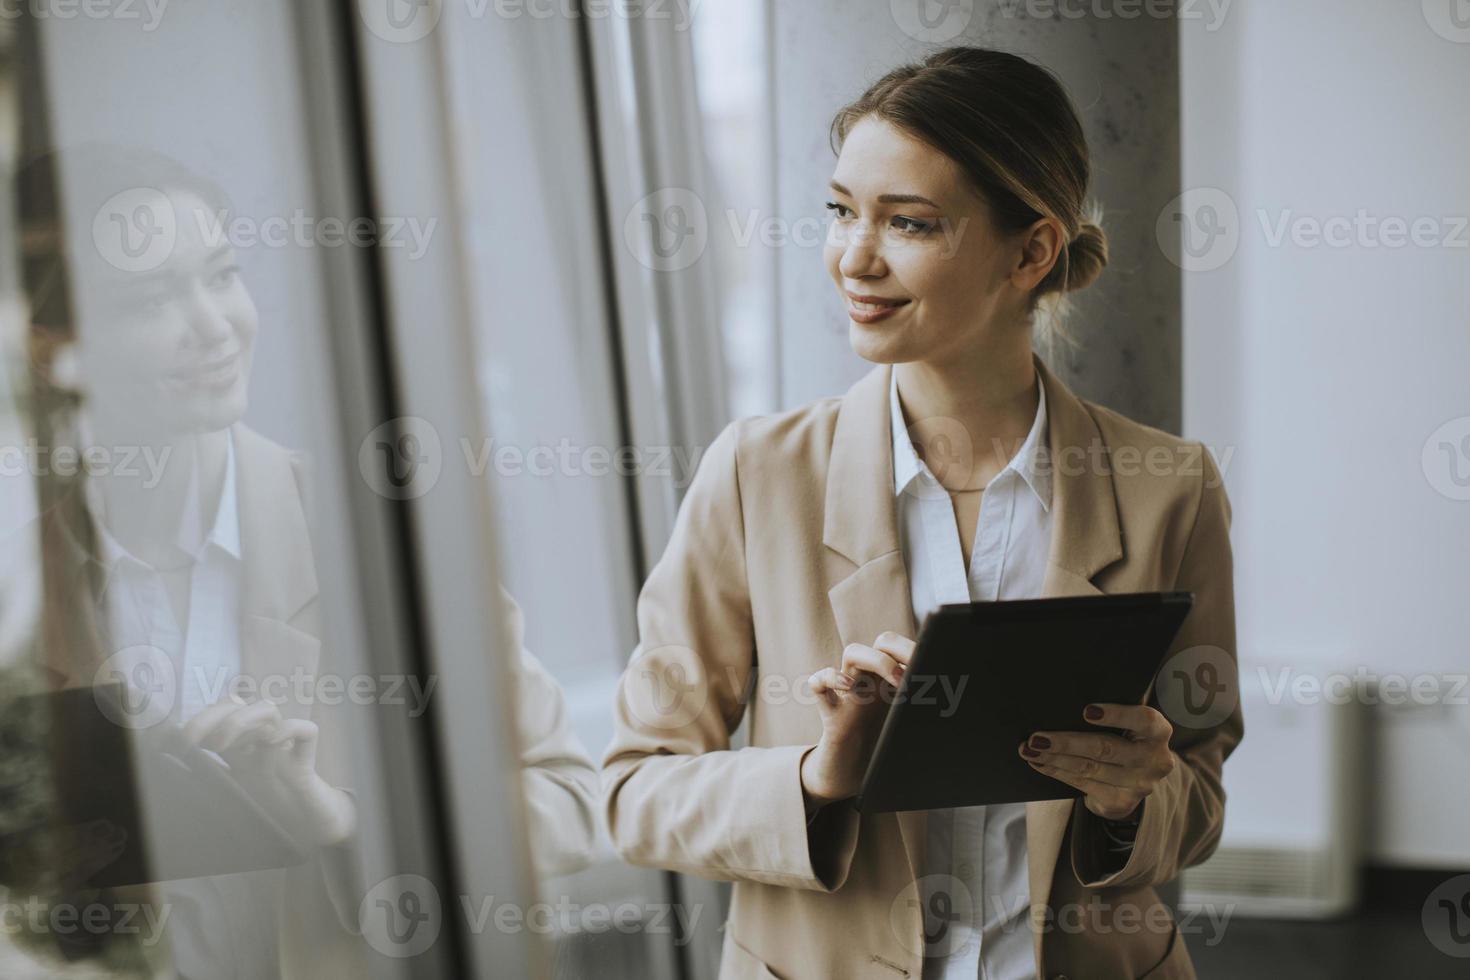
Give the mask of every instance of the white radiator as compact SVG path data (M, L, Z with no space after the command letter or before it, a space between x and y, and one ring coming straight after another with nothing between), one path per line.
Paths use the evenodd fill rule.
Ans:
M1366 805L1364 790L1371 760L1367 758L1366 710L1356 697L1344 698L1345 684L1327 683L1331 675L1316 667L1301 668L1255 663L1241 666L1241 693L1246 737L1223 767L1227 797L1225 829L1218 849L1209 860L1182 873L1182 907L1229 906L1237 916L1324 918L1348 912L1356 901Z

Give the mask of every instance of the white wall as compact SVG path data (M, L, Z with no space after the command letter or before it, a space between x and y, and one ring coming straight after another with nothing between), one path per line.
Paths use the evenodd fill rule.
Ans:
M1431 677L1447 693L1470 668L1470 506L1450 467L1470 476L1470 441L1453 461L1438 444L1470 435L1470 171L1470 29L1456 30L1448 15L1456 0L1390 4L1375 0L1301 0L1288 4L1236 3L1220 30L1183 22L1184 187L1223 190L1238 212L1234 252L1227 234L1206 261L1217 269L1184 273L1184 418L1186 435L1206 440L1223 460L1234 508L1241 660L1283 660L1316 674L1335 669ZM1378 764L1369 770L1377 803L1370 819L1369 858L1391 864L1469 868L1470 707L1440 705L1377 713ZM1283 220L1355 218L1362 209L1367 218L1346 247L1271 237ZM1388 219L1432 219L1423 230L1434 245L1391 247Z

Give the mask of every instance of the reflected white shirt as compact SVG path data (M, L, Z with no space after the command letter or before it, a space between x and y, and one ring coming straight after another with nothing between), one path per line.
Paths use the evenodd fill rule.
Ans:
M207 705L222 698L241 669L240 599L242 572L233 434L228 434L225 473L218 505L207 535L192 562L177 570L159 571L129 552L110 531L104 505L93 484L87 484L88 501L97 533L99 558L106 571L102 599L106 606L113 652L146 646L161 651L173 663L177 685L171 718L182 724ZM183 499L185 510L180 527L201 526L199 478L195 469ZM182 589L183 622L176 616L169 589Z
M242 664L241 601L243 574L234 437L230 432L222 491L209 530L193 561L181 568L162 572L130 553L109 530L105 507L94 485L88 484L88 503L97 533L99 558L106 571L103 594L114 650L159 650L173 663L177 684L169 718L180 725L209 704L225 697ZM278 969L275 909L261 907L249 880L271 871L170 881L156 886L169 913L167 929L171 964L181 977L250 979L275 975ZM184 497L181 530L204 525L197 468ZM182 589L182 617L177 616L170 589ZM133 677L132 669L122 669L123 677Z
M1035 418L1026 439L1006 467L985 487L967 576L952 499L917 455L908 434L893 371L890 384L891 427L899 528L916 624L942 604L1040 597L1052 530L1050 470L1040 462L1046 448L1047 410L1043 384ZM929 811L925 862L921 882L926 947L923 972L924 980L1034 980L1036 975L1029 912L1025 803Z

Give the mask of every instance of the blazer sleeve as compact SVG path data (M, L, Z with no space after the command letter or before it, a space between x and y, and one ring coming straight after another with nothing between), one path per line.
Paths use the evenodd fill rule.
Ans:
M528 830L536 872L543 875L567 875L584 869L590 865L596 843L597 815L597 774L590 756L571 725L563 691L546 667L524 644L524 616L511 595L501 587L501 606L511 634L511 674L515 687L517 729L522 783L528 814Z
M1176 877L1183 869L1203 862L1216 850L1223 827L1225 795L1222 783L1222 764L1243 737L1236 649L1232 555L1229 537L1231 508L1220 473L1208 450L1201 446L1202 470L1197 509L1173 588L1194 593L1195 603L1172 644L1165 664L1188 650L1186 665L1209 665L1217 698L1227 699L1193 716L1172 700L1161 706L1157 684L1149 703L1166 715L1174 728L1170 744L1177 760L1173 770L1145 800L1132 850L1120 868L1118 855L1107 855L1100 821L1079 799L1074 809L1070 847L1073 871L1086 887L1158 885ZM1215 718L1226 706L1230 711L1222 718Z
M613 846L628 862L719 879L742 879L784 886L825 890L829 887L813 870L799 769L806 745L731 748L730 737L744 714L744 693L755 669L756 653L746 566L745 537L737 453L739 421L728 426L709 447L685 496L666 549L642 589L636 609L640 641L619 683L614 708L614 735L602 761L603 809Z

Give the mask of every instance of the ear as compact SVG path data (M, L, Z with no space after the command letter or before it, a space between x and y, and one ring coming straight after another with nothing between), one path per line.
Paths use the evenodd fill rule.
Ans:
M1047 277L1059 260L1066 244L1065 230L1055 218L1042 217L1017 235L1020 247L1017 263L1012 271L1010 279L1015 288L1029 293Z

